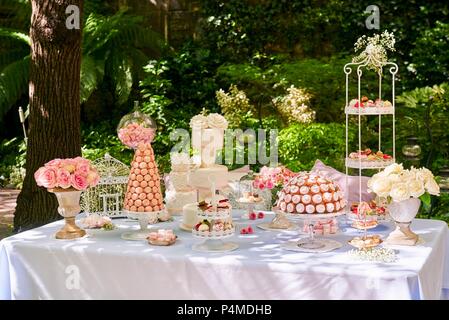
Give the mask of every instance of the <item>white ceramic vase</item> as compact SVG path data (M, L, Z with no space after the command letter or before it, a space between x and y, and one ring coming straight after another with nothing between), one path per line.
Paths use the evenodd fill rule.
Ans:
M73 239L82 237L86 234L85 230L78 227L75 222L75 218L79 213L81 209L80 206L80 199L81 191L73 189L51 189L49 191L55 194L57 198L58 202L58 213L65 219L65 223L64 227L57 232L55 236L58 239Z
M416 216L420 207L421 203L420 199L415 198L411 198L398 202L393 202L388 205L389 214L394 221L397 228L387 237L386 243L390 244L405 245L414 245L418 242L418 237L410 228L411 223Z

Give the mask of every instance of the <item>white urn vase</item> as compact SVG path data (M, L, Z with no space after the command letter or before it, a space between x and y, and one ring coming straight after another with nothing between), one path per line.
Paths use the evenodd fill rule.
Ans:
M399 202L393 202L388 205L389 214L394 221L396 226L395 230L391 232L386 241L387 244L403 245L407 245L412 246L417 244L418 237L410 228L411 223L416 216L418 212L421 203L420 199L414 198L410 198Z
M79 213L81 209L79 204L80 200L81 191L73 189L62 189L56 188L54 189L49 189L49 191L55 194L57 198L58 202L58 212L65 220L65 224L63 228L58 231L55 235L56 239L73 239L82 237L86 235L86 231L77 226L75 222L75 218Z

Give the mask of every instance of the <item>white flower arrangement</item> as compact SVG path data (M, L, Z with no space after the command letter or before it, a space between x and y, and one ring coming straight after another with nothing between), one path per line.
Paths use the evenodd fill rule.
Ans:
M353 58L353 62L356 63L367 61L369 68L379 73L382 73L382 68L388 61L387 55L387 51L395 52L395 43L396 41L393 33L389 33L388 31L385 31L381 34L377 34L371 37L363 36L358 39L354 46L356 52L363 50L359 55Z
M379 197L387 199L387 203L398 202L411 198L420 198L426 205L430 200L430 195L439 195L440 189L431 171L426 168L420 168L418 169L413 167L409 170L404 169L402 164L391 164L382 171L374 175L368 182L368 192L373 192Z
M226 119L221 115L217 113L212 113L206 116L203 114L198 114L191 118L190 124L191 128L198 127L202 129L213 128L223 129L223 130L227 129L228 125L228 123Z

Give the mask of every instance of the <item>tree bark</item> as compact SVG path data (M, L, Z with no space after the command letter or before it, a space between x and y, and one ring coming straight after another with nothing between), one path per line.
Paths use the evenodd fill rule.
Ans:
M69 15L65 13L67 6L76 4L82 13L83 0L32 0L32 13L30 34L32 45L29 90L30 109L29 122L29 135L26 160L26 175L22 190L18 197L14 220L14 230L18 232L44 224L62 217L57 213L57 201L55 196L44 189L37 186L34 177L34 172L47 162L55 158L69 158L79 156L81 152L80 131L80 75L81 53L81 29L67 29L66 20Z

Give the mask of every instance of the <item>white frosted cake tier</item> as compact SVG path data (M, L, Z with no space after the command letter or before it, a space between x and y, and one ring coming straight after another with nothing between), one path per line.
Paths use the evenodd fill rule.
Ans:
M228 170L226 166L222 165L212 165L211 167L203 168L199 168L191 172L189 176L189 182L190 186L192 186L196 188L209 189L211 188L211 181L215 181L215 185L216 189L218 189L226 187L228 183Z
M381 160L364 160L360 161L359 159L346 158L346 166L352 168L354 168L359 169L357 168L366 169L380 169L385 168L390 165L394 163L395 163L395 159Z
M173 190L167 190L165 200L167 210L172 214L181 214L183 210L184 205L196 202L197 200L197 194L195 190L184 192Z
M188 191L192 191L192 187L188 184L189 174L189 172L175 172L171 171L169 175L169 180L171 184L176 191L184 191L184 192Z
M357 108L349 106L348 105L345 109L345 113L347 114L358 115L358 114L365 115L375 115L390 114L394 114L394 109L392 106L386 107L365 107Z
M182 211L182 225L184 229L192 229L198 221L200 219L197 217L198 207L198 202L193 202L195 203L190 203L183 206Z

